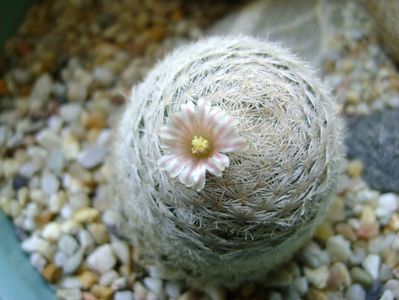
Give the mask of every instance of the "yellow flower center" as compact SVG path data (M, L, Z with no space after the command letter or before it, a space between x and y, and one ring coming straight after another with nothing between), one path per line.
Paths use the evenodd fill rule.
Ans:
M208 155L211 151L211 146L208 140L201 136L194 136L191 143L192 144L192 148L191 149L193 154L197 156L204 156Z

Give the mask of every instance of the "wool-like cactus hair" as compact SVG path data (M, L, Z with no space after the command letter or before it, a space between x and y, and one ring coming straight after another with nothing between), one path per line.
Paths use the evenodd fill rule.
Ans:
M147 263L157 265L166 278L183 278L195 285L209 284L233 287L244 281L261 279L273 268L285 260L309 238L324 215L335 187L343 156L342 123L332 99L311 68L282 46L250 37L212 37L177 49L157 65L142 83L134 88L118 128L114 146L114 178L117 207L120 217L119 229L138 249ZM249 143L239 151L223 153L230 161L221 174L207 170L204 188L186 187L175 173L174 176L160 168L159 161L165 154L161 131L182 109L194 114L193 107L202 105L210 115L212 109L223 112L234 120L234 133ZM207 146L200 137L191 137L193 148ZM216 117L206 124L210 127L219 122Z

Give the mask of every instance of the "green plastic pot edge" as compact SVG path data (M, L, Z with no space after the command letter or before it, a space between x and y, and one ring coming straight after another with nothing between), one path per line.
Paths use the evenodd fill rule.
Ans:
M20 243L15 234L14 228L10 221L0 209L0 300L14 300L18 299L35 300L55 300L56 298L53 292L48 284L41 276L31 264L27 255L23 253Z

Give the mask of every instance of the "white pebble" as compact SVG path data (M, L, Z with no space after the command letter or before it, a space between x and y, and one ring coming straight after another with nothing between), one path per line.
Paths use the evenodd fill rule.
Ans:
M83 257L83 253L84 253L83 249L79 249L71 256L67 258L62 267L63 267L63 273L66 274L71 274L75 272L79 267L81 264Z
M66 234L62 236L58 243L58 248L64 252L68 255L72 255L77 250L79 246L76 240L71 236L67 234Z
M50 222L52 223L48 223L44 228L42 234L43 237L51 241L56 241L60 238L61 232L61 225L55 222Z
M46 259L41 255L40 254L35 252L30 257L30 261L33 266L40 272L42 272L47 263Z
M299 294L300 295L305 295L308 290L308 282L306 278L307 277L298 277L294 279L293 284L293 285L295 289Z
M69 196L69 204L71 208L74 212L82 208L87 207L90 205L90 200L86 193L81 192L79 193L74 193L70 195Z
M88 267L93 270L101 274L106 272L112 269L116 263L116 260L112 251L112 249L110 245L108 243L97 248L88 256L87 261Z
M44 254L50 246L49 242L41 238L36 235L33 235L27 239L22 242L22 248L24 251L32 253L33 252L40 252L38 253Z
M51 195L55 194L60 186L60 183L55 175L49 172L45 172L42 178L41 183L41 187L43 191L49 195Z
M305 275L309 282L317 288L322 289L326 287L329 276L329 271L327 267L328 266L323 265L315 269L312 269L304 267L304 271Z
M129 246L124 242L114 237L112 237L111 246L116 256L123 264L128 265L130 262L130 255Z
M42 168L41 163L38 161L29 161L21 166L19 169L19 173L24 176L30 178Z
M99 83L105 86L106 86L110 85L113 81L114 77L113 73L108 68L104 67L96 67L93 71L93 78Z
M116 279L112 282L111 287L114 291L124 289L127 287L127 279L125 277L121 277Z
M381 261L381 260L380 256L373 254L369 254L362 263L363 268L369 273L374 280L378 278L379 273L379 269Z
M115 270L111 270L102 274L99 280L99 284L103 286L105 286L110 285L113 281L119 277L119 275Z
M388 219L389 219L392 214L398 207L398 200L396 195L392 193L382 194L378 199L378 206L376 210L376 215L381 218Z
M328 239L326 248L333 262L343 262L347 261L350 257L352 253L351 254L350 242L348 241L343 237L339 235L335 236L333 236Z
M149 277L145 277L143 283L144 281L144 284L148 289L156 294L160 294L162 291L162 280L160 279L153 278Z
M63 278L59 285L63 288L72 289L79 288L83 287L82 286L81 282L78 276L71 276Z
M134 294L130 291L119 291L114 294L114 296L113 300L133 300L135 299Z
M90 169L95 167L99 165L103 162L105 158L107 153L107 148L104 146L100 145L96 145L88 148L84 150L80 153L78 157L78 161L81 165L87 169Z
M60 115L63 120L68 123L70 123L79 120L81 114L83 110L82 106L79 104L74 103L70 103L68 104L62 105L59 110Z
M379 299L380 300L394 300L394 296L391 290L385 290L383 294Z
M348 288L345 294L345 299L350 300L363 300L366 298L366 294L363 288L360 284L354 284Z
M68 256L65 252L61 251L58 251L55 255L53 260L56 266L61 267L65 264L68 258Z
M180 281L174 280L169 280L171 281L167 281L166 284L165 288L167 295L171 298L177 298L180 296L182 288L182 284Z
M56 149L52 149L49 156L48 158L47 165L48 169L55 172L60 172L63 170L65 161L63 155L63 154L60 150Z
M48 149L60 148L62 143L60 137L55 132L48 129L44 129L37 134L36 139L39 144L45 148Z
M81 247L82 248L87 252L93 250L93 249L95 246L95 242L93 237L87 230L83 229L82 228L79 232L79 240Z
M60 211L66 200L66 197L64 193L63 192L59 192L50 196L49 203L49 208L51 212L55 212L56 213L60 212Z
M48 74L42 74L36 81L32 89L31 94L31 101L36 101L41 103L45 102L48 98L52 90L53 82L51 76Z
M57 292L57 298L61 300L81 300L82 298L82 293L80 289L58 289Z

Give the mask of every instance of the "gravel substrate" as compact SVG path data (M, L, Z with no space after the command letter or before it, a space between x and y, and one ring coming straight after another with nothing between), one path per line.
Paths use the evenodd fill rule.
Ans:
M12 218L24 250L29 254L31 262L54 287L59 299L113 299L117 300L148 299L310 299L351 299L399 299L399 195L371 190L361 177L363 166L360 161L348 161L327 219L317 230L314 238L288 262L261 283L247 283L234 292L205 286L203 291L194 290L182 282L161 280L157 268L140 265L139 253L115 233L115 217L108 208L109 199L107 178L110 167L107 162L108 147L112 134L111 129L130 89L165 52L186 40L198 38L209 24L233 8L231 2L219 1L208 10L204 1L103 1L100 6L89 0L43 1L32 7L18 33L7 42L5 56L0 59L0 104L0 207ZM344 30L333 37L323 65L326 78L346 114L365 114L387 107L399 107L399 74L378 43L365 12L351 2L346 5Z

